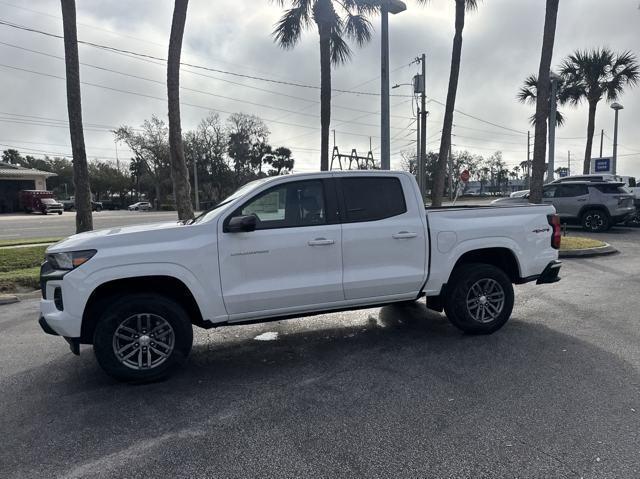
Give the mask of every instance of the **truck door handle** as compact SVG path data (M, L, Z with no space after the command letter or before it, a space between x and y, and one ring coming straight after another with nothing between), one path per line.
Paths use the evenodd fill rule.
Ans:
M417 233L413 232L402 231L391 236L395 239L408 239L417 237Z
M310 246L325 246L334 244L335 242L334 240L323 238L317 238L309 241L308 244Z
M588 200L585 198L580 198L582 199L577 199L577 201L581 202L585 202Z

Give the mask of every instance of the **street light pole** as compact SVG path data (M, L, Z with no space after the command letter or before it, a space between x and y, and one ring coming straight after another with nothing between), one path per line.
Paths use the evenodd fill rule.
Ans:
M380 5L381 9L381 114L381 170L390 170L390 115L389 92L389 40L388 17L389 13L396 14L406 10L406 5L401 0L383 0Z
M195 206L194 210L199 211L200 204L199 199L198 183L197 166L197 159L194 155L193 170L194 183L195 201Z
M426 151L427 129L427 115L428 113L426 109L426 55L423 53L421 57L422 74L421 75L421 108L420 113L421 117L421 121L420 125L421 129L420 160L421 177L422 181L420 185L423 202L426 192Z
M611 105L611 107L615 112L614 130L613 153L613 159L612 172L614 175L617 174L617 157L618 135L618 121L619 111L625 108L620 104L616 102Z
M548 161L547 183L554 180L555 143L556 112L557 110L557 85L560 78L556 73L552 72L550 74L551 83L550 100L550 108L548 120L549 133L548 144L549 146Z
M388 3L384 0L381 5L381 32L382 36L381 45L381 170L390 170L390 116L389 89L389 55L388 22Z

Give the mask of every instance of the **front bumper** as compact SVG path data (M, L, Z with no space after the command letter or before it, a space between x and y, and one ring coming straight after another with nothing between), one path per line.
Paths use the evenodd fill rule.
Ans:
M70 347L71 352L76 355L80 355L80 343L79 338L75 338L63 337L68 343ZM58 336L59 334L55 330L51 328L47 322L44 316L40 316L38 322L41 327L46 334Z
M65 293L65 278L71 271L54 270L49 262L45 261L41 266L40 275L40 282L42 297L40 304L40 315L47 327L46 329L41 321L40 324L48 334L50 329L55 334L69 338L79 338L81 334L81 313L74 315L74 309L68 307L69 299ZM56 304L56 289L60 295Z
M536 284L547 284L554 283L560 281L559 272L562 265L562 262L558 260L554 260L548 264L538 278Z

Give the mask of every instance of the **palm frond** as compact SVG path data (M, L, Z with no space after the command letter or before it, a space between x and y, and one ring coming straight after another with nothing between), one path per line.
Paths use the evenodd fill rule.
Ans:
M535 105L537 97L537 76L532 74L526 78L523 85L516 95L517 100L522 103Z
M345 31L347 38L354 40L360 48L369 41L370 41L373 28L371 23L365 16L356 13L355 15L348 13L346 22Z
M273 33L274 39L282 48L289 49L294 47L299 41L303 31L309 26L310 22L309 8L310 2L304 0L302 1L298 0L296 6L287 10L276 24ZM284 0L279 0L282 4Z
M331 29L330 41L331 45L331 60L334 65L340 65L346 63L351 57L351 49L345 41L342 36L342 27L338 28Z
M590 50L577 51L570 55L562 64L560 71L567 85L568 102L576 105L584 99L596 102L605 97L610 101L615 101L623 91L625 86L637 84L640 80L640 69L636 57L630 52L624 52L617 55L608 48L598 48Z
M465 8L467 12L469 12L477 10L480 0L465 0Z

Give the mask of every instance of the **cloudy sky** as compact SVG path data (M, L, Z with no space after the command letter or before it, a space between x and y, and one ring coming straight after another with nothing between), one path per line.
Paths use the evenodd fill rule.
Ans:
M245 76L316 86L320 83L317 31L309 30L295 50L284 51L274 44L270 33L282 10L269 0L190 0L182 61L208 67L215 71L182 68L181 85L196 91L181 92L183 129L192 129L210 111L218 111L223 119L230 111L257 114L270 126L272 145L292 147L299 172L319 168L319 91ZM467 16L457 108L473 117L455 114L453 147L488 156L499 149L511 167L526 159L528 119L533 109L515 102L515 95L525 76L538 70L544 17L544 0L483 0L477 11ZM66 109L62 40L0 25L0 149L16 147L26 154L69 154L69 135L65 127ZM110 129L123 124L136 126L154 114L166 118L165 68L162 63L80 45L80 54L85 136L89 157L115 161L116 150ZM427 133L430 149L437 149L444 108L436 102L446 98L454 20L453 0L432 0L427 7L419 6L415 0L407 0L408 10L391 18L391 84L408 83L419 67L409 63L424 51L427 55L427 77L430 114ZM173 8L171 0L77 0L79 40L165 58ZM554 64L576 49L603 46L640 55L640 0L560 0ZM375 156L379 160L379 97L334 92L332 124L340 150L367 154L370 136ZM369 46L354 50L352 62L333 71L333 88L379 93L379 20L373 19L376 30ZM55 34L63 34L58 0L0 0L0 20ZM621 112L619 174L640 176L640 87L627 90L620 101L626 108ZM570 150L572 172L580 173L586 137L587 109L583 107L563 109L568 123L557 132L556 166L566 166ZM400 167L400 152L415 149L410 88L405 86L392 90L392 167ZM604 156L612 152L613 112L603 100L598 107L594 155L598 154L600 129L605 129ZM118 156L123 160L129 154L123 144L118 146Z

